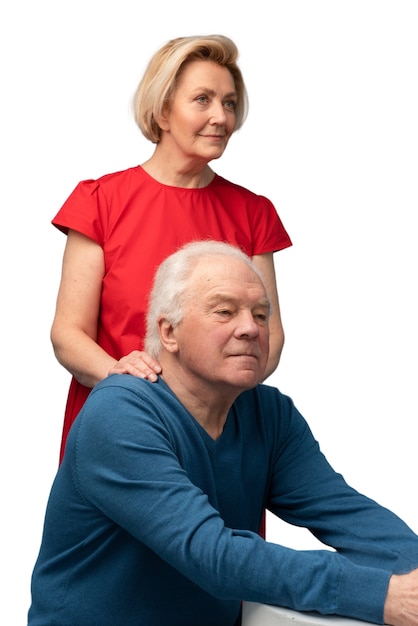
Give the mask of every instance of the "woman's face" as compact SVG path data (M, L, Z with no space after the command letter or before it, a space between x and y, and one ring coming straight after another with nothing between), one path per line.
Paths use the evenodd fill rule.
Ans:
M170 146L174 152L181 156L207 162L221 157L234 130L236 121L235 110L237 99L234 82L229 70L211 61L197 60L186 65L178 81L177 86L170 109L159 121L162 132L161 140L165 147Z

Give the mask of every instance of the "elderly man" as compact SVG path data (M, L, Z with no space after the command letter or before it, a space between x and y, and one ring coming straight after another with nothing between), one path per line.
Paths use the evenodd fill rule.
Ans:
M146 350L161 362L163 375L154 383L127 375L112 375L96 386L72 428L64 459L53 485L47 509L43 539L32 579L32 603L29 613L29 626L231 626L239 624L241 599L304 609L400 626L418 624L418 570L418 537L398 517L348 486L330 466L292 400L270 386L260 384L268 356L269 304L262 279L249 259L236 248L217 242L197 242L188 245L168 258L158 270L150 302ZM257 532L265 507L289 523L305 526L333 550L296 551L263 540Z

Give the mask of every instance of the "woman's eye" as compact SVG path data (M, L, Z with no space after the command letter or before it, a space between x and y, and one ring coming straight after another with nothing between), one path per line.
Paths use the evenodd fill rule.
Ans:
M200 96L196 99L199 103L206 104L208 102L208 98L205 96Z
M232 111L235 111L236 106L236 102L234 101L228 101L224 103L225 108L226 108Z

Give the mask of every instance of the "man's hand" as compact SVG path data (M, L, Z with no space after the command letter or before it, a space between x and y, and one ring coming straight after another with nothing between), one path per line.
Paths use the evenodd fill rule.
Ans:
M409 573L404 575L392 575L389 584L384 609L384 623L393 626L418 626L418 568Z

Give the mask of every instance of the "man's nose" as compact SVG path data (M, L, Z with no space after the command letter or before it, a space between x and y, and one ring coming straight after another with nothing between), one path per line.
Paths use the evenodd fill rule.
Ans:
M250 311L242 311L239 315L237 320L238 322L236 330L236 335L240 337L256 338L259 334L259 327L253 315Z

